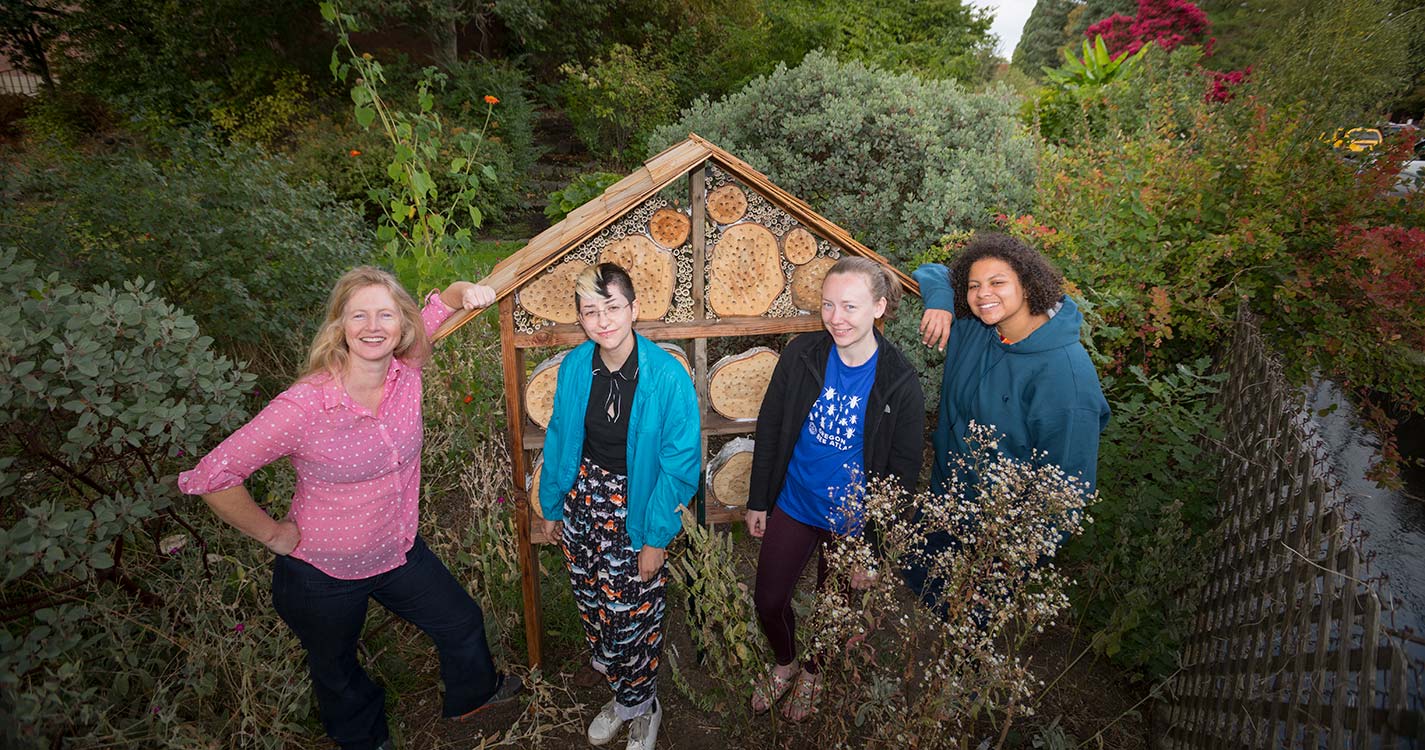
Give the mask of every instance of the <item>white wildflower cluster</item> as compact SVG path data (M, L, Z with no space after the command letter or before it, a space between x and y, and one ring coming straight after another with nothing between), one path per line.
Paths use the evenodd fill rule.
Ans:
M848 720L886 743L897 733L923 738L925 747L963 734L989 711L1000 717L1028 714L1027 700L1038 684L1016 654L1030 634L1043 631L1068 606L1066 578L1052 564L1060 540L1081 530L1092 495L1086 494L1084 482L1041 460L1019 461L998 454L994 428L972 424L967 440L969 453L953 461L954 477L948 493L910 495L894 482L876 479L851 488L833 523L863 532L845 536L827 550L831 579L817 598L807 637L823 661L827 697L818 731L829 741L855 731ZM899 570L922 568L937 584L927 602L919 602L898 579ZM848 586L857 573L874 573L864 590Z

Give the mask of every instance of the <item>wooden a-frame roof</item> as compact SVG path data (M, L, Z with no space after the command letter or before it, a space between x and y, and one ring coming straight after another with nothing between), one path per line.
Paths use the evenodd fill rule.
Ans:
M869 258L887 266L908 292L919 295L919 284L884 258L860 243L848 232L815 211L803 200L778 186L760 172L730 153L696 134L690 134L688 138L649 158L642 166L535 237L524 247L498 263L480 283L492 287L500 299L515 291L567 253L631 211L675 180L710 161L784 210L809 230L853 254ZM435 334L438 340L467 323L479 311L468 311L454 316Z

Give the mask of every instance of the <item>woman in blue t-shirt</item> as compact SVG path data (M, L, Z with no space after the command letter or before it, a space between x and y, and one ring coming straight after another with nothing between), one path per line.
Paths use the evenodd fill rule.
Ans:
M901 293L900 285L885 267L863 257L841 258L823 282L821 314L825 330L799 336L787 345L773 374L759 414L745 523L752 536L763 539L757 570L755 600L759 621L772 647L776 663L754 691L751 708L759 714L766 711L796 685L782 713L791 720L803 720L813 709L822 686L813 655L800 667L796 663L795 617L791 604L793 590L811 556L843 535L860 533L858 520L844 503L870 477L892 477L912 492L921 467L924 438L923 394L915 370L901 352L875 329L875 321L893 312ZM818 563L818 588L825 586L828 572L824 549ZM870 579L858 573L849 584L862 588Z

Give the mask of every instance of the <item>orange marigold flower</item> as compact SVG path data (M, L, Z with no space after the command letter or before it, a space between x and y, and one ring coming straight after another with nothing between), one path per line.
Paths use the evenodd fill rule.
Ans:
M499 99L492 95L487 95L483 97L485 102L490 105L494 105L499 103Z
M363 153L359 150L355 149L351 149L349 152L349 156L354 157L360 156Z

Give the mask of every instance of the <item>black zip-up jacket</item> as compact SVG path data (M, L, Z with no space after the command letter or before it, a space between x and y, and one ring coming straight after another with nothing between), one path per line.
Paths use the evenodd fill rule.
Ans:
M776 366L758 416L747 509L755 511L770 511L778 499L794 449L808 414L822 390L828 356L835 343L829 333L821 331L800 335L787 345ZM867 403L862 464L867 477L890 476L898 480L907 492L913 492L922 466L925 418L923 393L915 370L903 354L876 330L879 355L875 377Z

